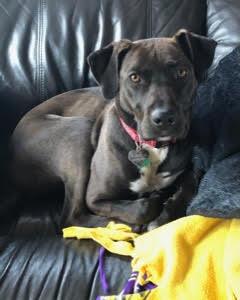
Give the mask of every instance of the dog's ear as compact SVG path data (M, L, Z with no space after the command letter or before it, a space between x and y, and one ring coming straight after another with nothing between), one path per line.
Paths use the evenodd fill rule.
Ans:
M217 42L212 39L199 35L195 34L184 29L180 29L174 36L175 39L185 54L192 63L194 67L196 77L198 81L201 81L206 70L211 66L214 56L216 46Z
M90 54L87 59L93 75L95 79L102 89L104 97L108 99L111 99L115 97L119 89L119 73L122 61L125 55L130 48L132 43L128 40L123 39L117 42L114 42L105 47Z

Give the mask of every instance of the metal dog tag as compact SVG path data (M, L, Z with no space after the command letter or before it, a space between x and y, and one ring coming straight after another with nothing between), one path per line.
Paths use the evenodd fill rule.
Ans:
M142 148L137 148L136 150L132 150L128 153L128 157L129 161L130 161L136 166L140 169L144 167L147 167L150 163L149 155L148 151Z

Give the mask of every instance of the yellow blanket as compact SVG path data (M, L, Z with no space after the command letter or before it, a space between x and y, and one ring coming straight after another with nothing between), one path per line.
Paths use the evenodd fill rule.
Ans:
M110 223L107 228L97 228L91 229L87 228L73 227L63 229L64 237L92 238L110 251L123 255L132 255L132 271L139 271L139 276L138 280L141 285L150 281L158 286L154 289L143 293L126 296L122 299L141 300L139 299L176 300L232 300L240 299L240 220L234 219L228 220L224 219L208 218L200 216L189 216L175 221L140 236L131 232L130 228L125 225ZM119 299L115 296L105 296L100 299Z

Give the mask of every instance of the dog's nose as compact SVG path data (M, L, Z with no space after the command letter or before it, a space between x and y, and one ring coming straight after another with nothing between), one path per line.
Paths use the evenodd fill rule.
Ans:
M168 126L173 126L175 123L175 116L173 112L172 111L164 110L163 110L159 108L155 108L151 113L151 119L154 125L161 127Z

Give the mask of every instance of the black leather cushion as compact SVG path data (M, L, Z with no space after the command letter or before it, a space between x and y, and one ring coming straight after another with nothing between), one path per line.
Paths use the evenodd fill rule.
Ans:
M98 254L99 246L90 241L63 240L59 237L50 237L38 236L29 238L18 236L4 240L3 236L0 239L0 248L1 252L0 261L0 298L10 300L23 300L27 299L38 300L96 300L97 296L104 294L101 284L98 269ZM122 258L108 253L105 257L104 267L108 283L110 287L110 293L116 294L120 293L122 288L130 275L130 264L128 258Z
M151 0L147 1L152 9L149 15L150 24L152 29L149 35L154 37L167 36L172 36L178 29L183 28L187 29L196 33L205 35L206 29L206 0L191 0L193 1L185 0Z
M237 46L240 44L240 1L236 0L208 0L207 19L207 35L212 38L216 40L218 43L215 54L214 62L210 71L212 73L221 59L228 54Z
M36 300L53 300L57 299L62 300L96 300L97 295L103 295L103 292L98 269L99 250L100 246L93 241L87 240L63 239L59 233L57 236L51 216L47 213L37 214L33 216L23 213L19 219L14 223L6 236L0 236L0 299L15 300L23 300L27 299ZM130 257L119 256L106 252L104 258L104 269L109 287L109 293L119 294L131 274Z

